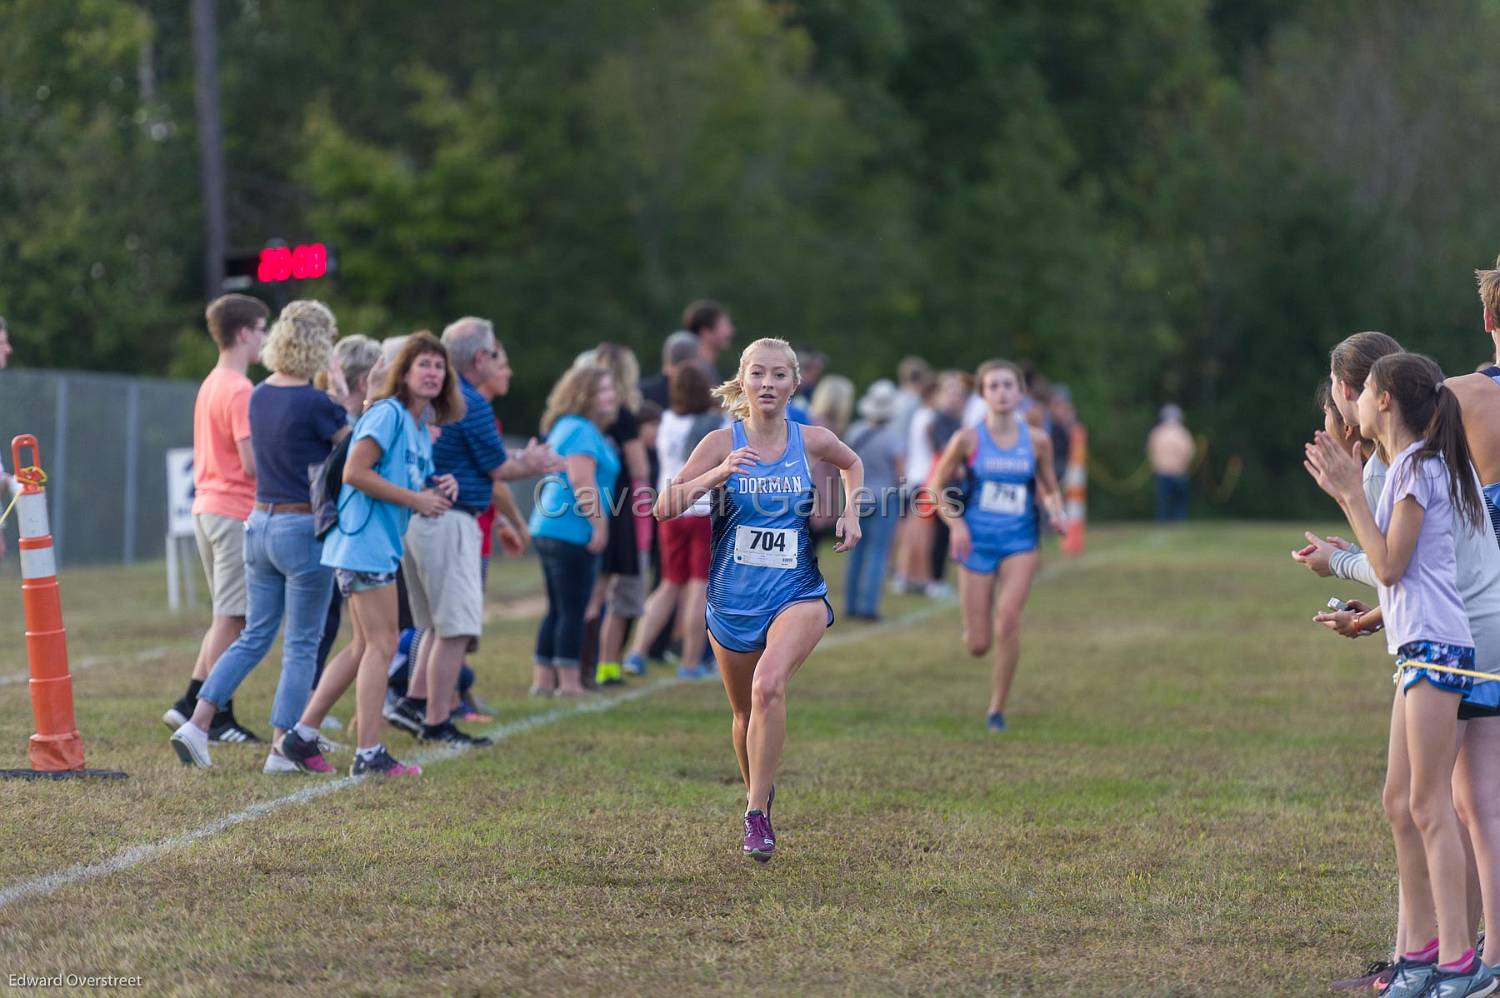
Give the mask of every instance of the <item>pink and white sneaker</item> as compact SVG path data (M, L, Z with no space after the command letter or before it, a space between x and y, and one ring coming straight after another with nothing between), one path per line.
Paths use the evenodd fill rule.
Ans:
M301 772L321 774L332 774L336 771L323 754L319 739L308 740L299 735L296 730L292 729L285 732L282 739L280 750L281 755Z

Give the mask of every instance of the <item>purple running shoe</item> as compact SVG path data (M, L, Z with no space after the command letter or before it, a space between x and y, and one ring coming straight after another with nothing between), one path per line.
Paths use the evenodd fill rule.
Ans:
M769 819L765 813L759 810L751 810L744 816L745 832L743 848L744 853L762 863L769 862L775 850L775 836Z

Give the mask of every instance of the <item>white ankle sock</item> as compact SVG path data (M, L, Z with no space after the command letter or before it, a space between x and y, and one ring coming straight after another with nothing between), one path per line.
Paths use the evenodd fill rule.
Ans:
M310 742L315 742L319 736L319 729L299 722L294 727L294 731L303 739Z

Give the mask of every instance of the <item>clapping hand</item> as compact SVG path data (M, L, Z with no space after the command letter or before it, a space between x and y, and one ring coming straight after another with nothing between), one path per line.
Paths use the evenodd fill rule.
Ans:
M1322 489L1333 498L1340 501L1349 500L1360 494L1362 487L1362 470L1360 464L1349 452L1344 450L1332 436L1320 430L1305 447L1304 467Z

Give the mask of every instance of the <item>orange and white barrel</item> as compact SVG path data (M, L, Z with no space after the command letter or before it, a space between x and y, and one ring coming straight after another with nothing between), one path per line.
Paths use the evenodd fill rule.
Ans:
M1086 517L1087 465L1087 431L1081 424L1075 424L1070 431L1070 447L1068 464L1063 477L1064 496L1065 530L1061 546L1064 553L1071 555L1083 554L1084 548Z
M32 768L39 772L61 772L84 769L83 741L76 726L66 639L61 610L55 552L51 536L37 440L32 435L20 435L12 443L13 466L20 491L16 501L27 649L30 671L30 689L36 733L30 737L29 758ZM22 452L31 450L31 462L23 461Z

